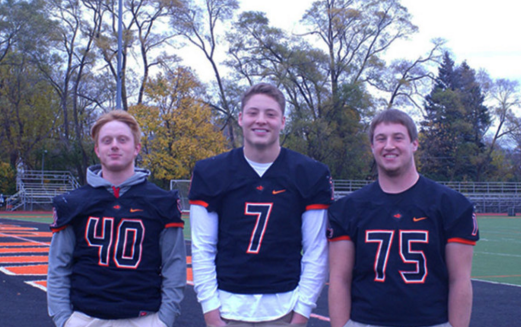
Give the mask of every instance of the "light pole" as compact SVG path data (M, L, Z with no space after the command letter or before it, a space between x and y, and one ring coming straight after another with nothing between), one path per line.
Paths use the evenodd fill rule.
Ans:
M118 41L117 64L117 84L116 105L116 109L122 109L122 19L123 11L122 7L124 1L120 0L118 2Z
M43 186L44 172L44 161L45 153L47 153L47 150L43 150L42 155L42 159L41 176L41 182Z

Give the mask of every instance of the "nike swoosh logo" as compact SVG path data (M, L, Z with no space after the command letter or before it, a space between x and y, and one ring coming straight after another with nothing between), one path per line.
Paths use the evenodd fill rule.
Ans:
M286 191L286 189L281 189L283 190L274 190L273 189L272 194L274 194L274 195L282 193Z
M132 209L131 207L130 212L132 213L136 212L140 212L144 210L140 209Z
M418 218L414 217L413 220L415 222L416 222L427 219L427 217L422 217Z

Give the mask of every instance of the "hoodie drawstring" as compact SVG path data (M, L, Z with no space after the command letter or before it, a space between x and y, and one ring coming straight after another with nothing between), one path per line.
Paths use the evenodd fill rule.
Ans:
M118 187L112 186L113 192L114 192L114 196L117 198L119 198L119 196L120 188Z

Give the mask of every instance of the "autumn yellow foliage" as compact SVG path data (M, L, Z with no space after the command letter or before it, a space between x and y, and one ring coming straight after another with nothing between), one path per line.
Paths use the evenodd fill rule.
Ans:
M142 158L142 167L150 169L155 179L167 181L173 179L189 179L196 161L227 151L226 140L221 131L212 124L213 118L211 110L208 105L204 104L198 95L200 86L191 72L185 69L180 68L166 76L160 74L149 82L146 90L147 96L154 105L139 105L129 108L129 112L134 115L140 124L143 133L141 154Z
M16 190L15 186L16 182L15 172L14 170L9 163L4 162L0 162L0 193L5 195L8 194L14 194Z

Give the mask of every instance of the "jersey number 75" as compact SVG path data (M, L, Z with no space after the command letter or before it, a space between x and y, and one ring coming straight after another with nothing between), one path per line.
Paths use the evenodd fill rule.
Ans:
M427 259L424 252L413 248L414 243L428 243L428 231L414 230L399 230L399 255L404 263L413 265L416 269L407 271L403 270L399 271L404 282L408 284L411 283L423 283L428 274L427 263ZM375 281L380 282L384 282L386 278L386 270L393 241L396 231L392 230L366 230L365 243L378 243L377 253L376 251L374 266L375 274Z

